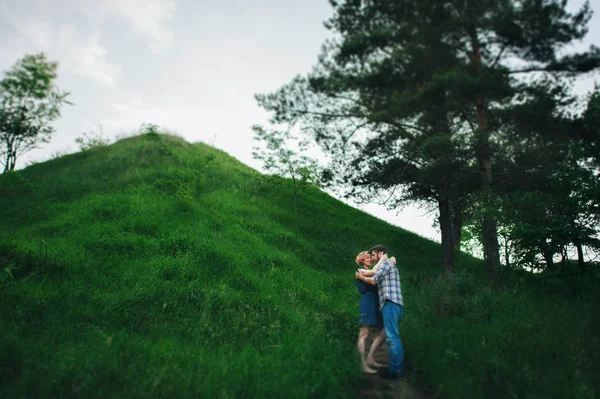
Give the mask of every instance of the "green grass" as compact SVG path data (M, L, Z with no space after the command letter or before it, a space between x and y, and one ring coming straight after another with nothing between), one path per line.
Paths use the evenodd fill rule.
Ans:
M595 397L600 391L598 277L546 277L506 272L501 286L487 289L482 262L460 253L456 276L441 276L440 246L352 208L312 187L301 195L298 214L294 214L291 187L277 184L214 148L165 135L145 135L125 139L113 145L70 155L0 176L0 396L5 397L199 397L354 397L360 376L355 349L359 295L353 283L354 255L374 244L383 242L398 259L406 305L401 331L410 368L408 378L442 397Z

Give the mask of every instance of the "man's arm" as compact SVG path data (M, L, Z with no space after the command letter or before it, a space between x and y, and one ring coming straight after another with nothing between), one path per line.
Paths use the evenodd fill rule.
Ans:
M391 262L388 261L382 262L380 266L373 276L372 279L375 284L379 283L383 277L383 276L388 274L392 266Z
M388 258L387 254L383 254L379 260L376 265L371 268L372 271L375 272L377 271L379 267L382 262L388 259Z
M358 273L359 273L363 276L368 277L372 277L377 273L382 262L386 260L395 265L396 265L396 259L395 257L387 258L387 255L384 255L376 265L371 269L358 269Z

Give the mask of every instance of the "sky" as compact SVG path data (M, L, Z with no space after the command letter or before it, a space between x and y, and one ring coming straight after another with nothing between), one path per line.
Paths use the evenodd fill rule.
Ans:
M299 74L307 74L316 62L322 44L329 35L322 23L332 15L328 0L281 1L274 0L0 0L0 71L6 71L25 54L45 52L50 60L59 62L57 86L71 93L69 100L75 104L63 108L61 118L54 123L57 130L50 142L18 159L17 167L46 160L58 153L75 152L78 148L74 140L85 132L100 131L110 139L136 132L142 123L152 123L176 133L191 142L204 142L225 151L248 165L260 170L261 164L252 158L253 136L251 125L267 123L269 115L256 104L254 94L273 92ZM360 208L391 223L439 242L439 233L433 226L434 214L410 205L400 212L385 210L381 205L371 204ZM587 39L576 47L582 49L593 43L600 46L600 0L592 0L593 17ZM593 88L594 80L600 81L597 73L578 83L576 89L583 94ZM581 6L583 0L570 0L568 8L573 11Z

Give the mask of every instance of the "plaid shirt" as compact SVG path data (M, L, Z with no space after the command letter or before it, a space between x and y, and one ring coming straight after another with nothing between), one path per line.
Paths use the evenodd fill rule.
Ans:
M403 306L403 302L402 293L398 271L396 266L392 264L389 260L384 260L379 266L372 278L377 285L379 290L379 302L380 308L384 308L385 300L389 300Z

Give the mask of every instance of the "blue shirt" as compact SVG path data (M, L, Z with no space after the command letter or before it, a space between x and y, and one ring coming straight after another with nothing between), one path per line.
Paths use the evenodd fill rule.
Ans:
M397 267L388 260L384 260L379 266L376 272L372 277L375 283L377 284L379 292L379 303L381 310L385 304L385 300L389 300L403 307L403 300L401 286Z

